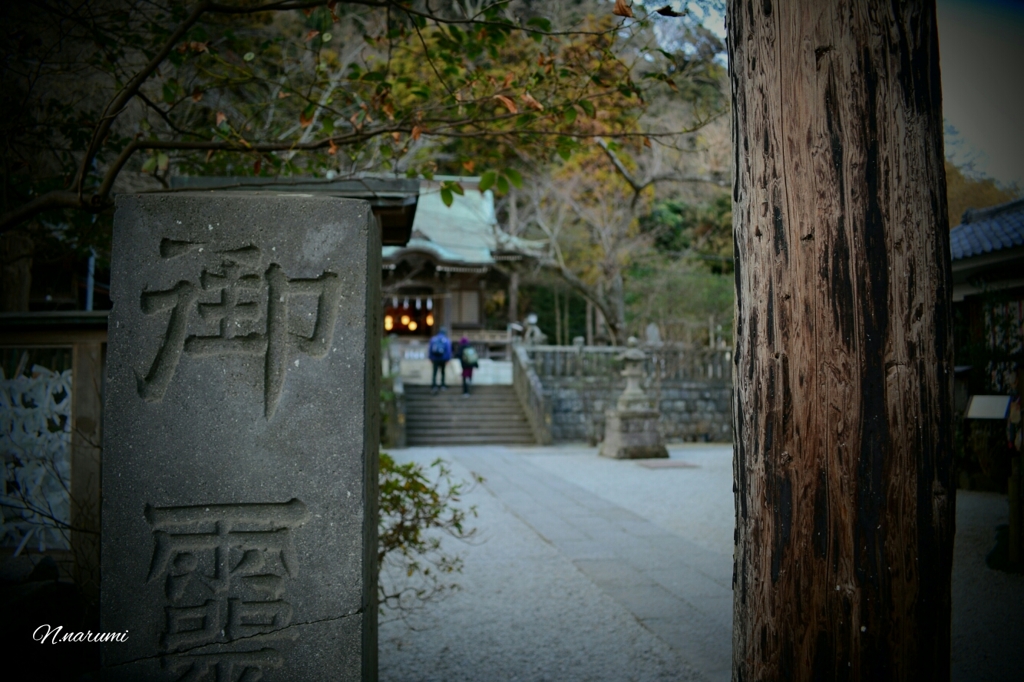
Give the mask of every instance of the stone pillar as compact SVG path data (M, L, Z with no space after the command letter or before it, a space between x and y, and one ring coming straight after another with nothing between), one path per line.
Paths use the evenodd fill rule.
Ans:
M367 202L312 196L251 193L183 193L170 195L122 195L118 199L114 228L103 463L101 631L127 633L127 640L103 645L104 680L376 680L376 584L377 460L379 429L380 239Z
M605 412L605 436L599 451L600 456L621 459L666 458L668 454L658 430L659 411L655 409L641 387L645 354L639 347L636 337L629 337L628 348L620 357L625 363L625 369L621 372L627 381L626 388L620 396L614 409Z

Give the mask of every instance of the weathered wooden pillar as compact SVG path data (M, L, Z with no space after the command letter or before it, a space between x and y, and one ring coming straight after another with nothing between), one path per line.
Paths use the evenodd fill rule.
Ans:
M952 373L949 246L945 191L938 47L933 3L922 1L840 0L730 1L728 17L735 148L734 225L736 257L735 477L737 525L734 580L734 680L949 680L950 586L954 523L952 468Z
M71 536L71 547L74 558L75 582L90 602L98 601L100 582L100 505L102 397L103 371L103 344L98 338L73 343L73 381L70 508Z

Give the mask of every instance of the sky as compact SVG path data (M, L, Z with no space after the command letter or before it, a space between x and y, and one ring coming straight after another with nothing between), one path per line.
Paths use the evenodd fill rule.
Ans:
M947 125L946 156L958 165L970 164L974 175L988 175L1004 186L1015 184L1024 190L1024 0L936 0L945 121ZM725 39L725 17L719 12L700 7L701 3L687 2L687 6L711 30ZM665 4L652 0L647 6L654 7Z
M1015 183L1024 190L1024 0L938 0L937 4L944 115L945 121L959 132L959 139L947 135L947 157L957 164L973 161L975 169L1005 184Z

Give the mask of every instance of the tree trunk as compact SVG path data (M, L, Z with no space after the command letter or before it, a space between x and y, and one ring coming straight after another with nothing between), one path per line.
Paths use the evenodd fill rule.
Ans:
M586 345L590 346L594 345L594 304L588 299L586 300L585 319L585 333Z
M570 324L570 310L571 290L567 290L565 293L563 312L564 320L563 327L565 331L565 342L567 346L573 343Z
M509 279L508 302L508 321L510 324L519 322L519 299L518 295L519 291L519 276L518 272L512 272Z
M0 235L0 312L28 312L32 279L31 274L34 251L34 242L29 236L15 231Z
M562 345L562 317L559 302L559 293L557 287L552 288L554 312L555 324L555 345Z
M950 665L950 589L955 505L952 484L952 369L949 244L944 177L940 82L934 4L922 1L820 0L730 0L728 37L735 145L734 226L736 261L735 481L737 525L734 576L734 680L949 680Z
M611 278L611 285L608 293L609 303L614 315L614 320L606 319L615 345L625 346L627 341L625 314L625 299L623 278L621 273L615 273Z

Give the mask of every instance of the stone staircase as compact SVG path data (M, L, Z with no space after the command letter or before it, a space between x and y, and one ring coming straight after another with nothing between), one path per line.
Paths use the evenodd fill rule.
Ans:
M406 437L408 446L435 445L501 444L535 444L535 439L511 385L493 385L473 386L470 398L463 398L460 384L432 396L429 386L405 385Z

